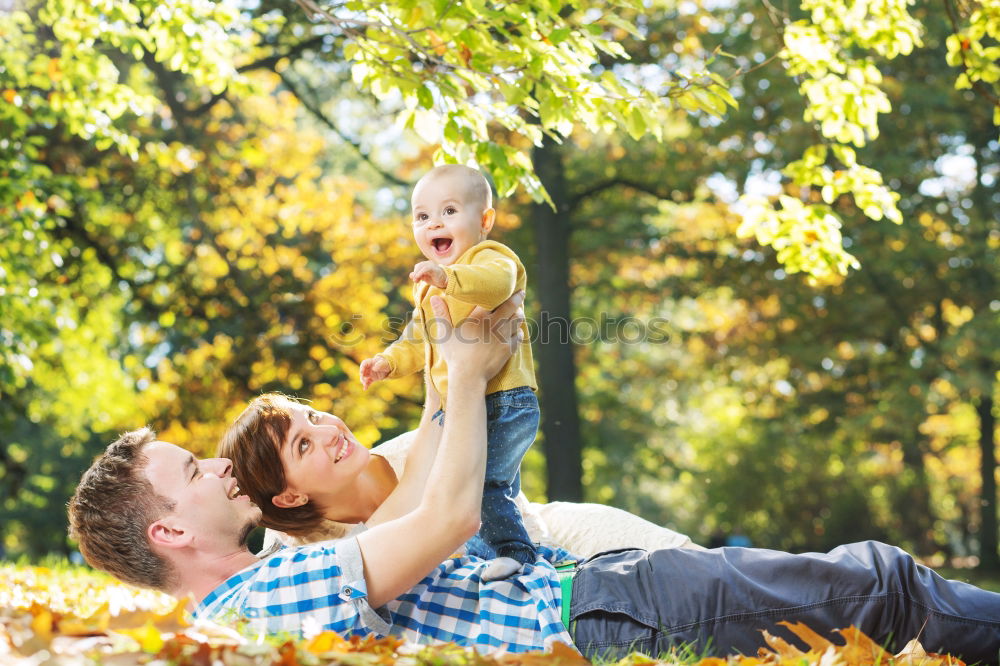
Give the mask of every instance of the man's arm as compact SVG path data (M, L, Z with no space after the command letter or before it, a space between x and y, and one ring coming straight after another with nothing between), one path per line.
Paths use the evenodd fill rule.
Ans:
M524 294L519 292L491 314L479 310L462 324L460 331L450 331L440 348L448 367L449 390L452 396L449 412L435 459L430 468L425 488L416 507L398 518L379 525L359 535L358 540L364 562L369 605L377 608L406 591L457 549L478 530L486 456L486 412L484 395L487 382L507 360L520 340L519 329L524 317L519 308ZM432 302L443 326L449 326L449 314L442 298L433 298Z

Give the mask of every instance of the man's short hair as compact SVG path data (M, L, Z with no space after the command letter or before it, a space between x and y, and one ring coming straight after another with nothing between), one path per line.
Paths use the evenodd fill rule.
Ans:
M144 446L156 439L155 432L147 427L120 435L83 475L68 505L70 536L78 541L80 550L88 564L130 584L168 591L173 573L169 563L153 551L147 535L148 526L175 507L171 501L156 493L144 472L148 460L143 451Z

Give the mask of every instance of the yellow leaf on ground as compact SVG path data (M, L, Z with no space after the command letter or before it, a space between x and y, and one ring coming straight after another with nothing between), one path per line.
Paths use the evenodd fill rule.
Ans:
M127 629L121 629L117 632L128 636L137 641L143 651L154 654L159 652L162 648L164 644L162 633L152 622L148 622L139 628Z
M347 652L350 648L350 643L341 636L335 632L327 630L322 632L306 643L305 649L315 654L320 655L332 651Z
M821 636L803 623L795 623L783 621L778 623L787 628L810 647L812 651L821 654L834 645L829 640Z
M797 647L789 643L782 638L774 635L765 630L761 632L764 640L768 647L758 649L758 657L765 659L776 655L781 659L797 659L806 655L805 653Z
M505 654L497 658L498 663L508 666L588 666L592 663L570 646L558 642L553 644L551 652L535 651L517 654Z
M46 608L36 603L32 603L30 610L32 617L31 624L31 628L35 636L47 642L51 641L53 636L54 614Z
M149 624L155 626L162 632L176 632L190 625L186 616L186 606L187 600L183 599L177 602L171 610L165 613L144 610L128 612L113 616L109 619L108 628L113 631L122 632L129 629L137 629Z
M837 632L846 639L847 644L839 649L841 655L849 664L863 666L869 664L887 664L891 655L856 627L852 626Z
M895 657L897 659L917 660L921 660L927 657L927 653L917 639L911 639Z

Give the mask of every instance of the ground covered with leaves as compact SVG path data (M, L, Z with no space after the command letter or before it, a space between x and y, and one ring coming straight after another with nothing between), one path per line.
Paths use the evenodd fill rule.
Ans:
M108 665L125 666L132 664L198 666L309 666L327 664L362 666L585 666L590 663L568 647L559 646L550 653L480 655L454 645L418 646L392 639L346 640L331 631L308 637L250 635L235 622L230 626L214 623L193 623L182 605L165 595L128 586L88 569L66 566L0 566L0 664L16 666ZM899 655L891 655L855 628L842 629L843 645L835 645L802 625L788 626L810 649L800 649L777 637L764 634L770 647L753 656L733 656L726 659L700 657L681 653L651 657L636 653L618 662L617 666L696 664L701 666L775 664L834 666L841 664L879 664L962 665L958 659L925 653L914 641Z

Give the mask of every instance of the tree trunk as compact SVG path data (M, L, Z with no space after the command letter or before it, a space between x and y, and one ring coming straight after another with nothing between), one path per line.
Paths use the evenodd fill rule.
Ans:
M934 515L923 452L924 448L921 444L923 436L916 426L912 437L904 440L901 446L904 472L899 480L899 495L894 499L902 538L910 542L918 554L929 554L935 552L940 546L934 542L933 534Z
M992 384L988 391L984 393L977 406L977 410L980 422L981 473L982 481L979 542L980 540L980 568L993 571L1000 571L1000 554L998 554L998 518L996 473L997 467L995 434L996 424L993 412Z
M568 208L564 168L559 146L547 139L542 146L534 149L533 158L537 174L555 203L556 211L544 203L533 205L531 211L534 226L537 260L534 282L539 298L538 322L535 348L538 361L543 447L547 463L547 492L549 500L582 501L582 448L575 381L576 371L570 332L569 244L571 228L565 212Z

